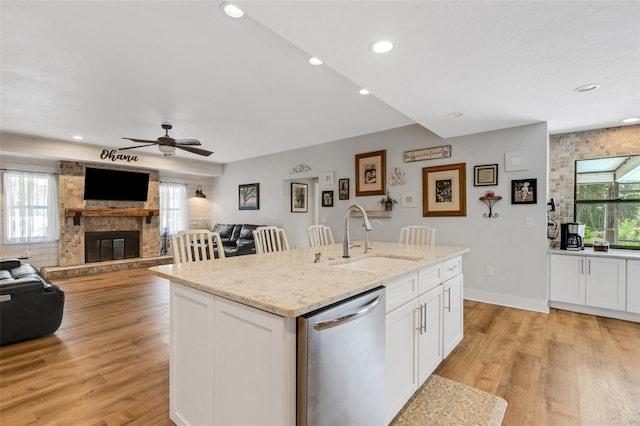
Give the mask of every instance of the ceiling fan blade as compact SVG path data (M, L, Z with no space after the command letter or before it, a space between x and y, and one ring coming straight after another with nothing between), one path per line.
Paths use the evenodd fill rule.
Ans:
M201 143L199 140L193 139L177 139L175 141L177 145L201 145Z
M127 147L117 149L119 150L126 150L138 148L146 147L150 146L155 145L158 143L156 142L154 143L150 143L146 145L142 145Z
M205 156L209 156L214 153L213 152L199 148L195 148L190 146L178 145L176 145L176 148L182 149L186 151Z
M122 139L125 139L130 140L135 142L144 143L155 144L159 142L156 140L147 140L134 138L130 138L122 137Z

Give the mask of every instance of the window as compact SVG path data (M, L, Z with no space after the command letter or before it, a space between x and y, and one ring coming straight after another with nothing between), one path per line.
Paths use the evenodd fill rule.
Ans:
M53 241L59 239L58 194L56 177L51 174L14 171L6 171L4 175L5 215L5 239L7 243L23 243Z
M160 233L163 234L167 231L170 236L188 228L188 214L186 190L186 185L182 184L166 183L160 183L159 189L160 201Z
M609 242L611 247L640 249L640 155L576 161L575 208L575 222L585 223L585 244L590 245L596 240L605 240Z

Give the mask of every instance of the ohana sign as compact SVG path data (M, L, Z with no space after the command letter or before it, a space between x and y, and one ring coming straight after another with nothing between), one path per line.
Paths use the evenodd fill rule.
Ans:
M119 161L134 162L138 162L138 157L134 155L120 154L115 150L111 150L103 149L100 158L104 160L110 160L113 162Z

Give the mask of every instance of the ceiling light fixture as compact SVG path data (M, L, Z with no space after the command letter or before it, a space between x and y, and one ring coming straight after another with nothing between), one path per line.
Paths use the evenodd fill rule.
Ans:
M159 151L163 153L165 156L169 156L174 155L176 147L172 145L158 145L158 147Z
M227 2L223 2L221 5L222 10L223 10L226 15L232 18L241 18L244 14L244 13L241 9L236 6L232 4Z
M573 91L579 93L583 93L592 91L596 90L600 88L600 84L589 84L581 86L580 86L574 89Z
M627 118L621 121L624 123L631 123L640 122L640 117L629 117L631 118Z
M451 118L458 118L462 116L464 114L460 112L452 112L446 115L448 116L446 117Z
M75 135L71 137L73 138L71 139L78 140L84 140L84 137L80 135Z
M323 61L316 57L312 57L307 61L312 65L322 65L323 63Z
M368 90L364 88L359 90L359 94L363 95L367 95L370 94L369 90Z
M394 46L392 42L387 40L383 40L375 42L371 45L371 50L376 53L386 53L393 49Z

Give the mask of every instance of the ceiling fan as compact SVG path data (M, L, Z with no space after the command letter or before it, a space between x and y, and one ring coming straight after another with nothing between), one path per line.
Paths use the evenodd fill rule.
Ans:
M154 145L158 145L159 150L163 153L165 157L175 155L175 148L177 148L193 153L204 156L210 156L214 152L199 148L194 147L196 146L200 146L201 142L195 139L174 139L168 135L168 130L172 129L172 125L168 123L162 123L161 127L165 130L165 135L158 137L156 141L142 139L122 137L122 139L132 140L131 141L146 144L122 148L118 150L125 150L139 148Z

